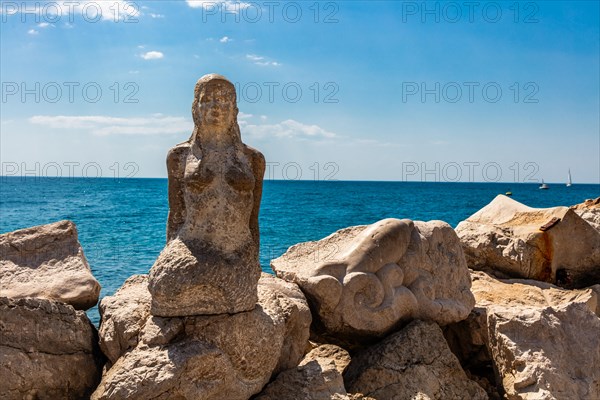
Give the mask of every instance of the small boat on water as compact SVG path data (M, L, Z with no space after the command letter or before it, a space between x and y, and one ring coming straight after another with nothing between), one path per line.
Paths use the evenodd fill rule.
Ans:
M510 197L511 195L512 197L512 192L511 191L507 191L505 194L505 195Z
M568 187L572 186L572 180L570 170L569 168L568 175L568 179L566 185Z
M545 184L543 179L542 178L542 182L540 186L539 185L539 189L549 189L549 187L546 183Z

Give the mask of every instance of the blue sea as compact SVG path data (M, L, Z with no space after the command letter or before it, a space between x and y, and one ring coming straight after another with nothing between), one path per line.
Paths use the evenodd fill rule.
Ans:
M532 207L569 206L600 195L600 185L576 184L569 188L562 184L550 184L550 190L538 190L538 184L478 183L377 182L334 181L265 181L260 215L261 249L260 259L263 270L270 272L270 260L283 254L289 246L300 242L319 239L337 230L348 226L371 223L389 217L428 221L436 219L445 221L454 226L490 202L497 194L512 191L514 199ZM102 286L101 297L114 293L130 275L148 272L165 243L165 231L168 209L167 179L144 179L0 177L0 233L66 219L74 221L78 227L79 238L94 275ZM87 313L96 325L99 318L96 307Z

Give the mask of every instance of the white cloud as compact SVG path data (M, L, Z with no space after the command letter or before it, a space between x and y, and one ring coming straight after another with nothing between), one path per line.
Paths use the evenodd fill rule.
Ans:
M328 131L317 125L309 125L290 119L289 119L276 124L261 124L257 125L251 124L243 124L242 129L244 133L257 139L270 138L268 137L285 138L310 139L325 140L330 140L339 138L339 135Z
M225 36L220 39L219 38L219 42L223 43L227 43L232 41L234 39L232 39L227 36Z
M255 62L256 65L263 66L272 66L277 67L282 65L282 64L277 62L271 61L268 61L264 62Z
M139 74L140 71L138 70L131 70L127 73L132 74Z
M47 22L42 22L37 25L40 28L46 28L50 26L54 26Z
M201 8L207 11L212 11L210 12L219 11L225 11L229 13L238 13L242 10L250 6L252 4L245 2L228 0L224 1L204 0L186 0L187 4L192 8Z
M39 31L38 31L34 29L29 29L27 33L31 35L35 35L39 34Z
M255 64L261 66L272 66L277 67L283 65L280 63L275 61L271 61L267 60L266 59L265 57L254 54L248 54L247 53L246 58L251 61Z
M253 54L248 54L247 53L246 58L252 61L259 61L264 60L264 57Z
M245 119L252 118L253 116L253 114L248 114L243 112L239 112L238 117L238 119Z
M154 19L159 19L164 18L164 15L163 14L149 13L150 17Z
M26 7L21 2L21 7L2 7L10 15L25 12L28 14L37 14L38 18L47 18L57 16L67 19L74 18L82 18L88 22L100 20L107 21L124 21L135 22L141 14L136 3L132 1L120 0L105 1L91 0L81 0L77 1L63 0L48 2L37 2Z
M0 8L0 14L4 14L5 13L8 15L13 15L19 12L19 8L17 4L13 4L15 3L9 5L8 2L7 3L5 6L1 7Z
M150 51L140 55L145 60L153 60L160 59L164 58L164 54L162 52L156 51Z
M28 119L30 123L44 126L56 129L77 129L87 131L94 135L104 136L109 135L148 135L171 134L180 134L192 131L193 125L191 121L181 117L164 116L160 114L156 114L145 118L137 117L130 118L103 116L34 116Z

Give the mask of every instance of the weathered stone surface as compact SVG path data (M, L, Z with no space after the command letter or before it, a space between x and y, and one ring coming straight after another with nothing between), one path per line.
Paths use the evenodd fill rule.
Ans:
M149 278L149 288L152 295L151 314L165 317L210 314L235 313L254 309L257 299L256 285L261 271L258 257L259 247L259 234L258 219L265 163L263 155L258 151L242 143L237 118L236 94L234 86L222 76L211 74L200 79L196 85L192 113L196 129L189 140L172 148L167 157L169 184L169 215L167 227L167 243L151 270Z
M500 400L502 397L499 393L497 385L497 379L493 363L488 346L489 343L487 325L487 316L485 308L481 308L476 305L469 315L466 319L457 323L448 325L444 327L444 335L450 348L459 360L468 377L476 382L485 389L491 400Z
M449 349L439 326L431 321L413 321L402 330L391 335L379 343L353 356L351 362L343 375L347 391L351 393L359 392L372 398L381 400L394 399L463 399L468 400L488 398L484 391L478 384L468 379L459 362Z
M463 245L469 267L477 270L498 271L511 277L532 279L553 283L565 287L584 287L600 282L600 232L596 230L573 211L565 207L542 209L531 208L500 194L492 202L458 225L456 231ZM545 231L539 229L554 218L561 220Z
M477 350L483 342L499 376L499 382L509 399L600 399L600 318L599 285L583 290L564 290L550 284L531 280L497 280L482 272L473 272L473 289L477 302L476 309L479 316L477 323L465 321L456 325L464 329L462 349L476 349L462 353L463 358L482 353Z
M284 255L272 261L271 266L279 277L298 284L306 295L313 310L324 330L334 336L353 339L380 337L394 329L401 322L417 318L434 320L442 325L464 319L472 309L474 298L470 291L470 277L459 241L451 226L441 221L415 222L408 220L386 219L369 226L360 226L343 229L319 241L302 243L291 247Z
M580 217L586 221L591 225L598 231L600 231L600 197L594 199L589 199L582 203L571 207Z
M264 297L270 296L277 299L285 314L285 329L282 348L280 357L274 372L279 372L294 367L307 351L310 328L312 317L308 304L304 295L297 285L293 283L287 282L270 274L262 273L259 282L259 296L262 292Z
M344 370L350 361L350 356L345 350L334 345L321 345L307 354L297 367L281 372L274 381L270 384L257 396L255 400L329 400L335 398L343 399L347 398L342 375Z
M101 383L92 398L97 399L233 399L246 399L259 392L274 374L296 366L303 355L303 350L307 347L311 317L306 301L298 287L264 273L258 284L259 303L252 311L227 315L164 318L149 315L131 322L135 327L144 326L137 332L137 341L130 338L119 343L118 349L131 346L104 375ZM134 300L128 294L144 288L143 279L137 277L116 294L110 304L121 304L124 309L138 309L140 317L146 308L139 306L140 298ZM127 320L124 314L113 314L113 326L124 328ZM120 333L111 337L126 338ZM101 327L101 334L108 332Z
M83 311L77 311L71 306L50 300L33 298L15 299L0 297L0 398L9 400L34 399L79 399L88 397L100 379L102 357L97 345L97 336L94 328Z
M129 349L137 346L139 333L143 327L149 315L151 298L147 288L148 280L147 275L134 275L126 280L122 287L113 295L104 297L99 306L101 321L99 332L100 340L100 347L111 363L116 362L119 357Z
M85 310L91 308L97 303L100 290L100 285L93 276L78 240L77 231L74 223L70 221L60 221L55 223L15 231L0 235L0 292L2 296L14 298L25 298L29 297L49 299L69 304L78 309Z

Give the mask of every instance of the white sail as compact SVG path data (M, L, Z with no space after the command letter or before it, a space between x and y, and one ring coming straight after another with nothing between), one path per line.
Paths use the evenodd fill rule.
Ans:
M566 186L568 187L572 185L572 179L570 171L570 170L569 168L568 174L568 178Z

